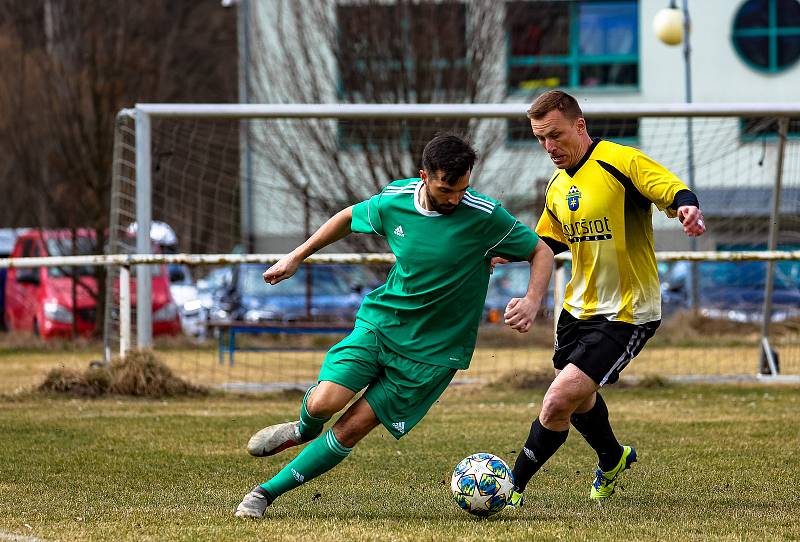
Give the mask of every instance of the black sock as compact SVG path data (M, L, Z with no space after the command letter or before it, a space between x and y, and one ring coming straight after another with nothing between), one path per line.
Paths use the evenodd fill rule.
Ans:
M598 465L601 470L608 471L616 466L622 455L622 448L616 438L610 425L607 407L601 395L597 392L595 405L589 411L579 414L572 414L571 423L581 434L587 442L598 453Z
M538 416L532 424L527 441L517 457L513 471L514 482L518 491L523 491L531 478L565 441L569 431L552 431L541 425Z

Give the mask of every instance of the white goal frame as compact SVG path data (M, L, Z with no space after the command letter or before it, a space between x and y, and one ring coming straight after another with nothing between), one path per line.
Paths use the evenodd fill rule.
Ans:
M526 119L527 104L515 103L491 104L185 104L143 103L119 113L135 118L136 135L136 219L138 226L136 237L136 251L142 255L151 253L150 233L152 199L151 120L156 118L217 119L336 119L340 120L369 119L437 118ZM675 103L671 104L586 104L581 106L586 117L598 116L621 119L651 117L759 117L768 116L781 117L778 156L773 193L768 250L776 250L784 148L789 116L800 116L800 103L769 104L761 103ZM147 347L152 345L152 299L149 267L143 266L137 270L137 345ZM773 366L768 340L769 315L771 311L772 268L772 263L768 266L762 335L766 356ZM691 119L687 124L687 134L691 135ZM693 189L691 177L688 184Z

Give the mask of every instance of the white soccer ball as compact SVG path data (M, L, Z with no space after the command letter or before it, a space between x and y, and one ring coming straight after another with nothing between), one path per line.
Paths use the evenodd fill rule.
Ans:
M471 514L486 517L495 514L504 508L509 500L514 487L513 477L510 468L501 458L489 453L476 453L465 458L456 465L451 478L451 489L454 500L462 509Z

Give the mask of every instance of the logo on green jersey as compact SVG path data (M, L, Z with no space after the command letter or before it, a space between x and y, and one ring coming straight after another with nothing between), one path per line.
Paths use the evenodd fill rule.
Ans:
M573 185L568 192L566 198L568 206L571 211L576 211L579 207L579 201L581 197L581 194L577 187Z

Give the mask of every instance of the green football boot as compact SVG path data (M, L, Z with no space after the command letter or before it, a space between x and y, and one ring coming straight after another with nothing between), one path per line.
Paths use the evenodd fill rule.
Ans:
M514 489L511 493L509 499L506 504L506 508L512 511L519 510L524 504L524 498L522 493L517 491Z
M598 468L595 472L595 479L591 486L590 499L603 500L613 495L619 475L625 470L631 467L632 463L636 462L637 456L635 448L628 446L623 446L622 456L619 462L612 470L605 472Z

